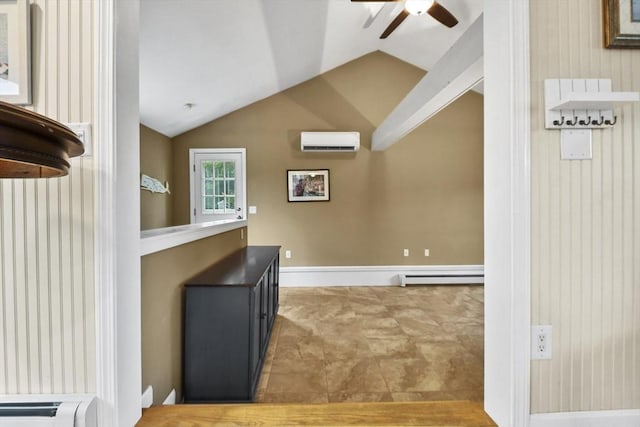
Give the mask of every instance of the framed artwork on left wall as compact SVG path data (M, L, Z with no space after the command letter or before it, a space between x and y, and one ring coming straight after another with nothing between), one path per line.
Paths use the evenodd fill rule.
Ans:
M19 105L26 105L31 104L31 69L30 59L31 55L30 42L30 25L29 0L0 0L0 100Z
M607 48L640 48L640 0L603 0L603 14L604 46Z
M329 169L315 169L313 170L287 170L287 176L288 198L289 202L330 201L329 174Z

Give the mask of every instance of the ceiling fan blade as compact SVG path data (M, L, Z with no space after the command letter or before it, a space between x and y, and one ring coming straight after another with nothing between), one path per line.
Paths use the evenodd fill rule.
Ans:
M458 22L454 15L449 12L445 7L441 5L435 0L433 4L426 12L435 19L444 25L450 28L456 25Z
M380 39L386 39L409 15L409 14L404 8L389 25L385 30L380 37Z

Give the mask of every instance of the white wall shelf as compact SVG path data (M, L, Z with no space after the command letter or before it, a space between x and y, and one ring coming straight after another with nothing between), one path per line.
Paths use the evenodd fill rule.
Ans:
M561 160L588 160L592 158L592 145L591 130L613 127L618 121L618 117L614 113L614 109L633 102L640 102L640 92L612 92L611 79L545 79L545 128L561 130Z
M617 123L617 118L614 114L614 109L628 103L640 102L640 92L612 92L610 79L546 79L545 84L545 128L550 129L594 129L611 127Z
M606 110L615 108L631 102L636 102L640 101L640 92L597 92L593 93L569 92L564 97L557 105L549 107L552 110Z

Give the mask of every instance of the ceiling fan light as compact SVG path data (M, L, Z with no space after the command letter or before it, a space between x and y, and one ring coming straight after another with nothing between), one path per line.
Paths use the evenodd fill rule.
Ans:
M406 0L405 5L405 9L412 15L416 15L416 16L424 14L433 4L433 0Z

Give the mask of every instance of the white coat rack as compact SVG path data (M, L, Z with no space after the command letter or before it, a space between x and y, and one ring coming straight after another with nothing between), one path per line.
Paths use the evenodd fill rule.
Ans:
M618 123L618 118L614 113L614 108L627 103L640 101L640 92L612 92L610 79L546 79L545 84L545 129L561 129L561 154L563 159L591 159L591 129L598 129L611 127Z

